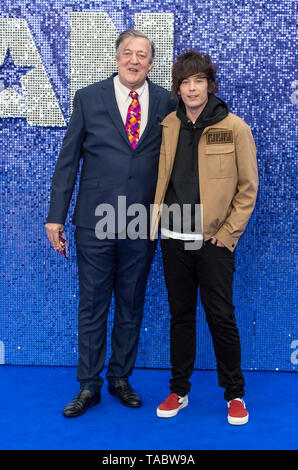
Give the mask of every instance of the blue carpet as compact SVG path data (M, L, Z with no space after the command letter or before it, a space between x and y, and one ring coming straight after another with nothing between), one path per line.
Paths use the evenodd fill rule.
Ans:
M169 371L136 369L130 381L143 400L143 406L138 409L131 409L123 406L113 397L108 394L106 381L102 390L102 402L80 417L69 419L62 417L63 406L74 397L78 390L78 385L75 378L76 368L12 366L0 366L0 401L1 405L0 424L0 450L178 450L293 450L298 448L298 434L297 429L298 415L297 380L297 373L268 372L245 372L246 384L246 393L245 400L251 417L247 425L238 427L229 425L226 420L227 410L226 403L223 398L223 390L217 386L217 376L215 371L195 371L192 378L192 388L189 398L189 406L181 411L176 417L169 419L156 418L155 410L157 406L168 394Z

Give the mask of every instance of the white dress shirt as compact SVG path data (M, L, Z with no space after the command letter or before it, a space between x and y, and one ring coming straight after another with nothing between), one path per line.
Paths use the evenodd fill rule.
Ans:
M131 103L132 103L132 99L129 94L131 90L122 84L119 79L119 75L116 75L113 80L116 99L117 105L123 121L125 127L128 109ZM140 131L139 136L141 136L147 124L148 120L149 98L149 89L147 79L141 88L135 90L138 94L138 99L140 104L141 110L141 114Z

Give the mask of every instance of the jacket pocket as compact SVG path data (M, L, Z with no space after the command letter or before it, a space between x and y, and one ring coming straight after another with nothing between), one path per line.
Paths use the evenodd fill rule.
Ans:
M235 161L235 149L234 144L223 144L219 145L215 144L206 147L206 154L207 164L208 178L229 178L234 176L237 172Z

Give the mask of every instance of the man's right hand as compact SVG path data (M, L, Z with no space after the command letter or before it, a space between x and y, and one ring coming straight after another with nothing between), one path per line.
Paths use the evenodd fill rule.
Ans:
M58 250L60 246L59 241L59 232L61 232L64 230L64 226L63 224L51 223L46 223L45 226L47 234L48 237L51 243L55 250Z

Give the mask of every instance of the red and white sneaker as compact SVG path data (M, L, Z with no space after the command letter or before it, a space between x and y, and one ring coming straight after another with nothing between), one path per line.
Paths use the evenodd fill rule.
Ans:
M166 399L166 400L159 405L157 409L157 415L158 417L167 418L175 416L179 411L181 409L187 406L188 404L188 395L187 395L183 397L178 396L176 393L171 393Z
M249 415L246 408L244 400L240 398L237 398L227 402L228 408L228 422L233 425L242 425L247 423L248 421Z

